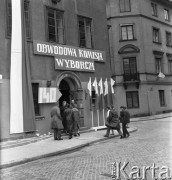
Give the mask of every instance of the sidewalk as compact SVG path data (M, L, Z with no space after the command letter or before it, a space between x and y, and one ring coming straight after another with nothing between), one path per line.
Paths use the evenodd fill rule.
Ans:
M104 136L106 132L106 129L102 129L97 131L89 130L82 132L81 131L81 136L77 137L73 137L70 141L67 136L62 136L63 140L61 141L54 141L53 135L49 135L24 139L7 141L8 142L1 142L0 145L0 153L1 157L0 164L0 169L9 167L17 165L36 160L42 158L60 154L69 153L70 152L92 144L97 142L106 140L110 138L119 138L117 131L115 131L115 135L111 135L109 138L105 138ZM164 114L146 117L136 118L131 118L131 122L140 121L150 120L154 120L166 117L172 117L172 113L167 113L169 114ZM131 126L128 129L129 133L137 131L137 127L134 127L134 123L132 123L128 126ZM132 133L131 135L130 139L132 137Z

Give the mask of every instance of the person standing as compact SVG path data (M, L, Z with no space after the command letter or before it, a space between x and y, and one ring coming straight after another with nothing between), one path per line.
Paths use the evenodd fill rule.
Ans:
M67 103L68 102L64 101L63 100L62 105L60 109L61 117L62 117L62 121L64 128L64 132L68 133L67 132L66 128L67 130L66 125L66 124L64 116L64 112L66 108Z
M52 108L50 113L51 119L51 129L55 130L54 131L54 140L63 140L61 137L61 130L63 129L62 118L60 114L60 110L58 106L58 103L56 103L56 105Z
M79 110L78 109L74 107L73 109L72 107L73 114L72 114L74 122L73 121L74 125L73 123L73 128L75 133L74 136L80 136L79 130L80 128L80 117Z
M120 138L124 137L122 135L122 133L120 129L120 124L118 114L113 108L114 107L107 107L107 123L106 121L107 130L106 135L103 136L105 137L109 137L110 130L113 129L117 130L120 136Z
M67 103L66 108L64 111L64 119L66 123L66 127L69 134L69 139L73 138L72 137L73 123L73 117L72 116L73 112L71 106L68 104Z
M120 109L121 107L120 116L120 122L122 123L123 137L126 138L124 137L129 137L130 135L128 131L126 126L130 121L130 115L128 111L127 111L125 106L121 106Z

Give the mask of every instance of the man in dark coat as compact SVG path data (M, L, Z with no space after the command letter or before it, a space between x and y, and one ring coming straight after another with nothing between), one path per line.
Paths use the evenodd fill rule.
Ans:
M51 109L50 115L51 117L51 129L55 130L54 131L54 140L63 140L61 137L61 131L63 128L62 122L62 118L60 114L60 110L57 104Z
M73 109L72 107L73 114L72 114L74 123L73 126L74 132L75 132L74 136L80 136L79 130L80 126L80 117L79 110L78 109L74 107Z
M71 107L73 108L77 108L77 104L75 102L73 98L71 102Z
M64 119L66 123L66 127L68 132L69 132L69 139L73 138L72 137L73 123L73 119L72 115L73 113L72 109L68 103L66 106L66 109L64 111Z
M62 121L64 128L65 133L67 129L66 127L66 124L64 116L64 112L66 108L67 103L68 102L64 101L63 100L62 105L60 108L60 111L62 119Z
M127 111L125 106L121 106L120 109L121 107L120 116L120 122L122 123L123 137L127 137L130 136L130 135L126 127L127 123L131 122L130 121L130 115L128 111Z
M113 129L117 130L120 136L121 139L122 137L122 133L120 129L120 124L117 112L112 108L111 107L107 107L107 123L106 121L107 130L106 135L103 137L109 137L110 130Z

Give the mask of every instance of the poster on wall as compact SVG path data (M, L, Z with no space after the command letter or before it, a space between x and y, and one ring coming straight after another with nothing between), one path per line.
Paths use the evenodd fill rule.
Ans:
M62 95L60 91L59 92L58 88L52 87L53 88L41 87L40 86L39 91L38 103L53 103L57 102Z

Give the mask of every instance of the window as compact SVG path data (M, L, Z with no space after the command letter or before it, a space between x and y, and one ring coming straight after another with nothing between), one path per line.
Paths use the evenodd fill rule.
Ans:
M172 46L172 42L171 33L170 32L166 32L166 45L168 46Z
M92 94L92 106L95 107L96 99L95 89L94 91L93 89Z
M153 28L153 42L156 43L160 43L160 34L159 29L155 28Z
M32 83L33 98L34 103L35 115L38 116L40 115L40 111L38 101L38 93L39 83Z
M169 10L165 9L164 10L164 16L166 21L167 21L171 20L169 18Z
M162 62L161 58L157 58L155 59L156 63L156 73L158 73L162 72Z
M139 98L138 91L129 91L131 92L126 92L127 107L128 108L139 108Z
M30 39L31 37L31 32L30 17L30 5L28 0L25 0L24 3L24 16L25 20L26 34L27 39ZM12 7L11 0L7 0L6 3L7 1L7 36L9 37L11 36L12 26Z
M160 106L165 106L165 101L164 90L159 90L159 94Z
M63 16L63 12L52 9L47 8L47 15L48 31L48 41L53 42L60 43L64 43L64 33Z
M133 40L134 39L133 26L134 25L125 25L121 26L121 39L124 40Z
M130 12L131 10L130 0L120 0L120 12Z
M79 46L82 47L89 48L93 48L92 39L92 20L88 18L82 17L79 16L78 18L79 34Z
M123 59L123 64L124 62L123 66L124 64L124 74L136 74L137 72L136 58L134 57L129 57L131 58L127 58Z
M169 74L172 74L172 60L168 60L168 70Z
M157 16L157 5L155 3L151 3L152 11L152 16Z

